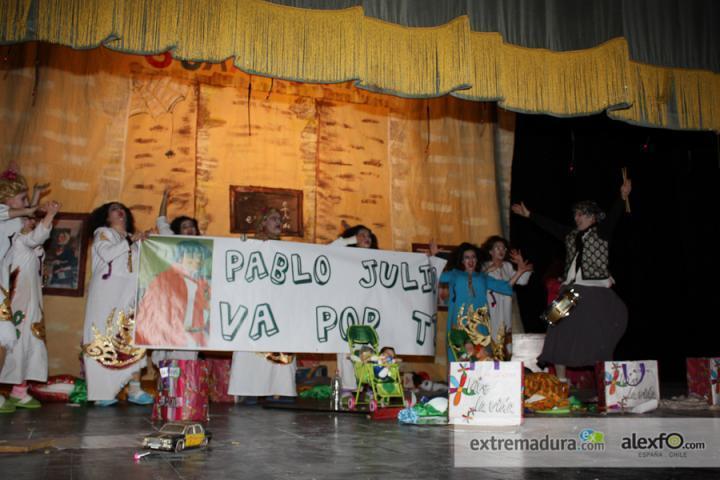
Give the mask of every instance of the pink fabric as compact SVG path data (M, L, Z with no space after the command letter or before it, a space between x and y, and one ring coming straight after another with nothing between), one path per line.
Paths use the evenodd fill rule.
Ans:
M159 363L160 376L158 380L158 394L153 409L152 420L164 420L173 421L178 420L205 421L209 420L209 375L208 366L205 360L164 360Z
M216 403L234 403L235 397L227 393L229 386L231 362L230 358L207 359L210 374L209 389L209 397L211 402Z
M206 345L204 311L209 308L208 299L205 295L209 288L207 282L202 279L196 281L197 285L193 306L192 327L199 331L192 333L186 332L184 322L188 291L185 282L185 276L181 269L176 266L172 266L156 276L149 286L139 305L135 337L136 343L142 345L153 345L167 347L184 347L193 346L187 337L192 337L198 347Z
M712 402L711 388L712 384L711 373L711 358L686 358L687 373L688 395L694 395L703 398L710 403Z

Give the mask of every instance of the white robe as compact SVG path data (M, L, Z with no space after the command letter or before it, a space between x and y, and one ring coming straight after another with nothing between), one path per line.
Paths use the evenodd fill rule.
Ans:
M296 367L295 359L291 364L285 365L277 364L264 358L263 354L252 352L234 352L231 367L228 394L240 396L297 396L295 377Z
M83 343L87 344L93 340L92 324L104 334L106 330L106 321L112 310L116 308L115 319L121 309L127 314L134 311L138 266L138 245L134 242L131 247L124 237L112 228L102 227L95 231L92 249L92 274L89 285L83 336ZM88 391L88 401L113 400L135 372L139 372L146 364L145 358L122 369L107 368L92 358L84 356L84 362ZM128 256L132 252L132 272L128 268ZM111 274L104 278L110 270L111 263Z
M501 327L511 333L513 329L513 296L504 295L494 292L488 290L487 297L487 304L490 317L493 339L497 339ZM483 269L490 276L496 279L508 281L515 275L516 271L510 262L505 261L500 268L490 272L486 271L490 264L486 263ZM532 272L524 272L517 281L515 285L526 285ZM512 351L510 343L507 350Z
M22 322L16 326L21 335L14 347L7 354L4 366L0 375L0 383L21 384L28 380L47 382L48 364L47 350L44 341L36 337L32 332L32 324L43 320L42 296L42 260L44 253L42 245L49 237L51 229L39 222L35 229L27 234L16 234L13 238L12 246L6 258L9 262L3 262L3 268L9 263L10 271L18 271L12 303L13 316L22 316Z
M22 222L21 218L9 218L9 207L4 204L0 204L0 265L3 265L0 269L0 285L4 290L9 290L9 259L6 259L10 249L11 243L10 238L21 230L22 226ZM0 320L0 346L9 349L16 343L17 339L16 331L14 325L10 322L4 320ZM0 301L4 300L4 296L0 291Z

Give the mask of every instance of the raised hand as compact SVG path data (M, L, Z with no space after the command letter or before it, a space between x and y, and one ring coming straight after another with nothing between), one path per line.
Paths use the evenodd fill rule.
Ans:
M435 239L431 239L429 243L429 250L428 255L431 256L436 256L439 251L439 249Z
M509 255L512 262L516 264L517 268L516 272L520 272L522 273L533 270L533 264L524 259L521 253L518 249L511 250Z
M523 273L528 272L533 270L533 264L520 257L516 262L517 270L515 270L519 273Z
M517 264L524 261L524 257L523 259L520 249L511 249L509 253L510 260L514 263Z
M31 200L31 206L37 206L41 197L49 191L50 183L46 183L42 184L35 184L33 188L33 192Z
M620 190L621 196L623 200L627 200L632 189L632 183L630 179L626 178L625 178L622 185L621 186Z
M45 203L42 208L46 213L46 215L50 215L55 216L59 211L61 207L61 203L54 201L50 201L46 203Z
M54 218L59 211L61 207L60 203L55 201L51 201L44 204L41 208L41 210L47 212L41 222L47 227L51 227Z
M530 212L528 208L525 206L524 202L520 202L519 204L513 204L511 207L512 212L523 217L527 218L530 216Z

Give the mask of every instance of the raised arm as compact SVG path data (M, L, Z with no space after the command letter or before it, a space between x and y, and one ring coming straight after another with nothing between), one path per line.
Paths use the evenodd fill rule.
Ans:
M4 204L0 204L0 220L7 220L19 217L23 217L32 216L38 208L38 206L33 206L25 208L11 208Z
M328 245L330 246L337 247L346 247L354 245L358 244L357 243L357 239L356 235L351 237L345 238L343 237L339 237Z
M174 235L167 218L167 207L170 189L166 188L163 193L158 216L156 220L156 224L158 231L161 235Z
M50 183L46 183L44 184L35 184L33 188L33 192L31 200L30 205L37 207L39 204L40 199L49 189Z
M598 235L605 240L610 240L613 232L623 214L632 187L630 179L625 179L621 185L619 198L615 201L609 211L606 219L598 224Z
M163 192L163 194L161 202L159 209L159 214L157 214L161 217L167 217L167 207L170 189L166 188Z
M49 237L52 227L52 223L61 206L58 202L52 201L44 205L43 210L47 213L44 217L30 233L29 235L20 237L24 238L25 244L29 247L33 248L42 245Z
M511 208L512 212L523 217L527 218L544 230L560 240L563 241L568 233L572 231L572 228L558 223L548 218L536 213L531 213L529 209L525 206L524 202L520 202L519 204L513 204Z

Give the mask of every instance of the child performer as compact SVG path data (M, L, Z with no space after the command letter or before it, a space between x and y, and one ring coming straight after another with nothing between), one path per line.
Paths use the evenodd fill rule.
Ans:
M9 262L14 285L11 304L13 315L19 335L18 341L13 349L7 354L4 367L0 372L0 383L15 384L8 400L18 408L35 409L41 406L39 402L27 393L27 380L46 382L48 368L47 351L44 341L45 334L43 320L42 297L42 261L44 257L43 243L48 239L52 228L52 222L60 207L57 202L49 202L44 208L46 214L38 224L34 217L23 218L24 225L20 233L14 236L9 254L6 258Z
M32 203L27 198L28 187L25 179L11 168L0 175L0 265L4 265L0 270L0 304L2 305L0 315L0 371L4 366L6 354L15 344L17 340L17 332L12 321L12 314L9 295L9 264L6 259L10 249L12 237L21 231L23 224L20 217L33 215L37 209L37 205L40 197L47 189L49 184L35 185L33 194ZM15 405L7 401L4 396L0 395L0 414L15 411Z

